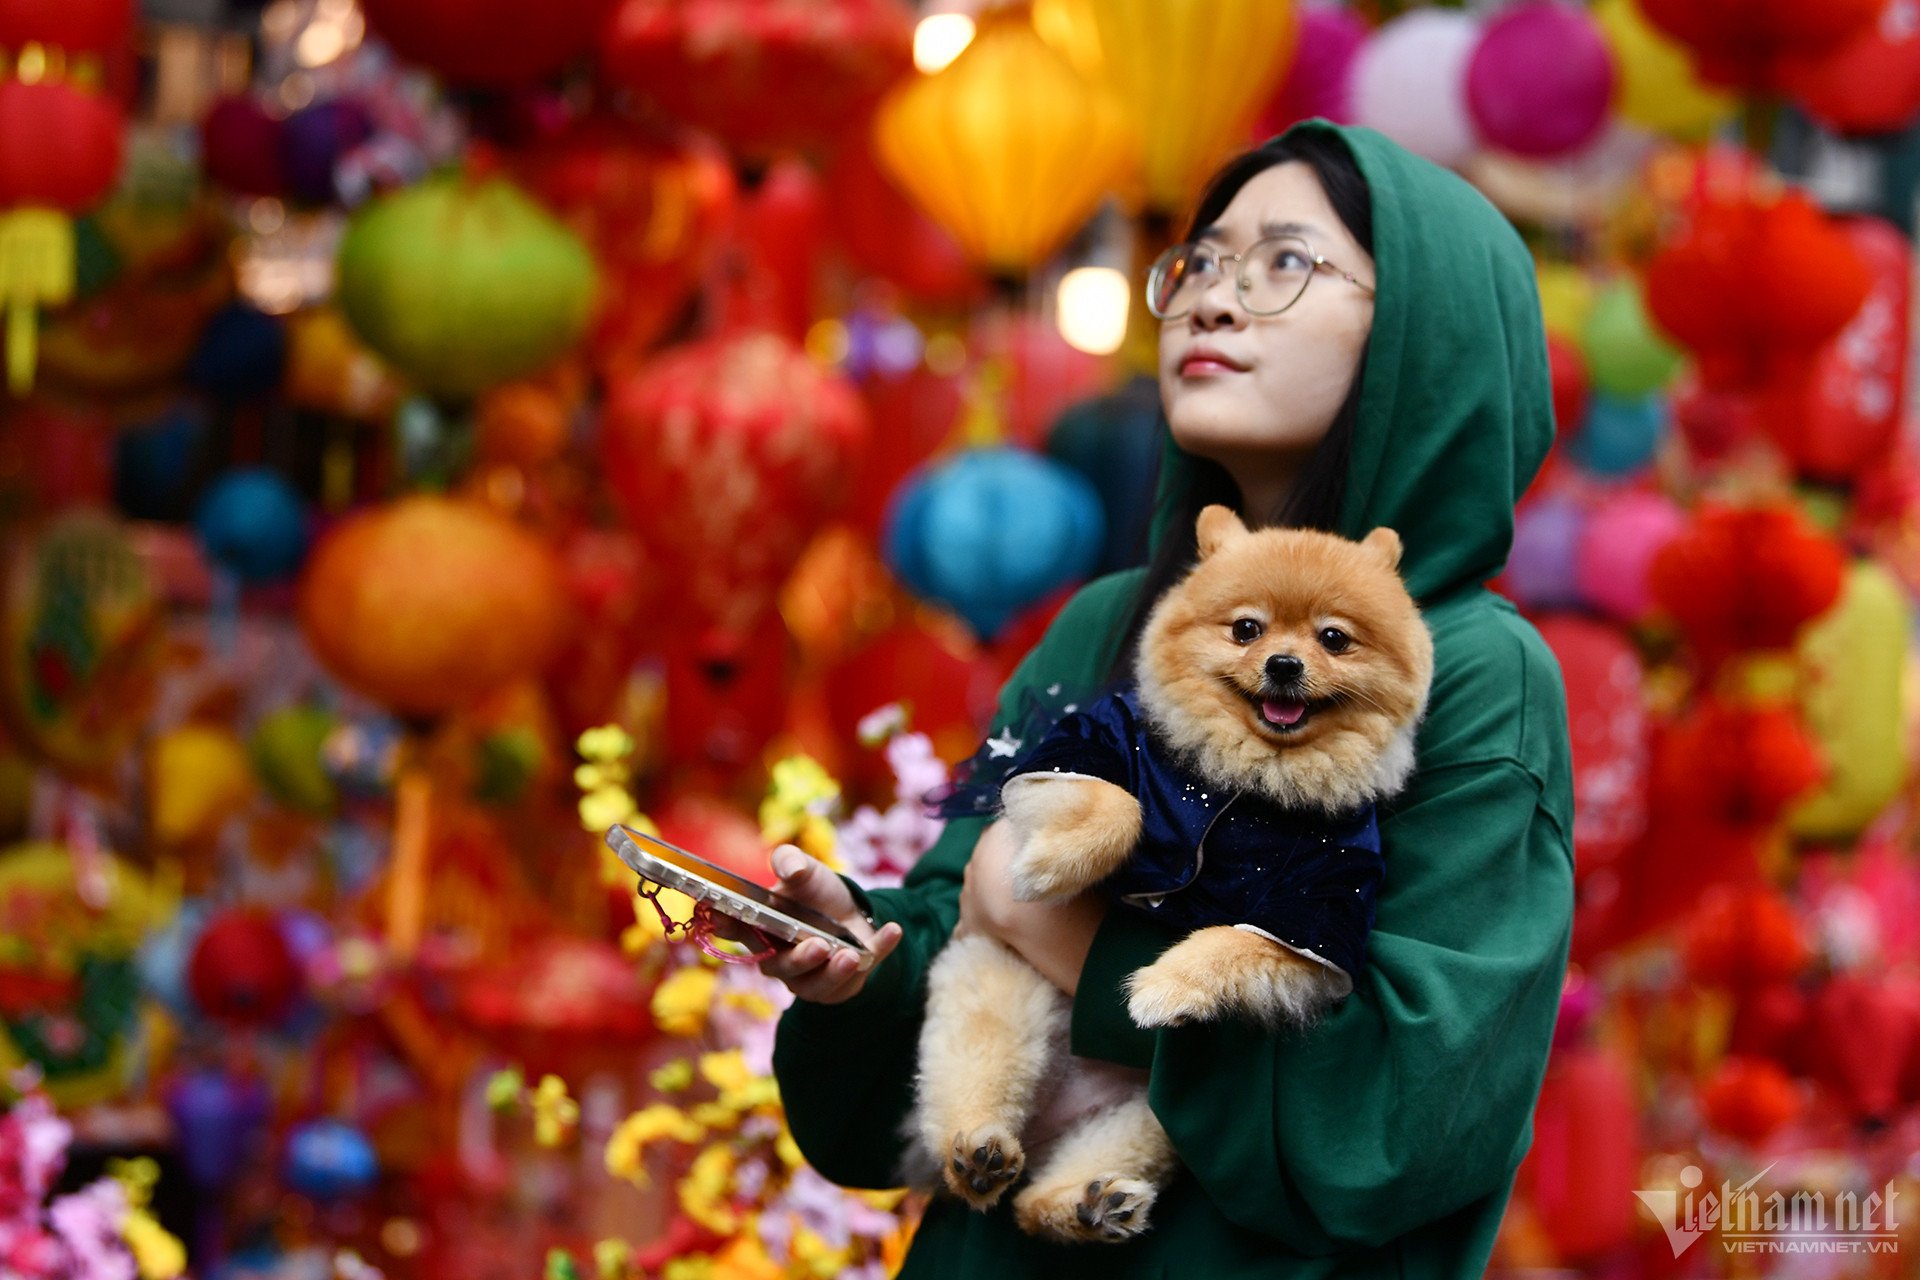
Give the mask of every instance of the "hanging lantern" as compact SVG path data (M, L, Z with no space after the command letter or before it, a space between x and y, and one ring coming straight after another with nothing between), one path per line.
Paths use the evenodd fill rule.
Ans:
M1857 313L1873 286L1868 270L1838 225L1801 192L1792 190L1772 198L1750 190L1730 196L1714 195L1700 202L1680 236L1661 247L1646 271L1646 303L1656 322L1695 355L1703 384L1714 389L1776 386L1810 365L1816 352Z
M1682 718L1664 727L1656 745L1652 786L1656 825L1666 813L1683 811L1698 821L1730 829L1765 830L1778 821L1788 806L1820 783L1825 769L1818 748L1790 706L1740 704L1710 695L1699 700Z
M1091 213L1131 165L1137 144L1124 108L1112 92L1089 82L1034 32L1023 12L996 9L981 15L974 41L940 73L914 78L883 101L875 117L875 149L891 176L984 267L1003 275L1019 276L1052 253Z
M1344 124L1352 120L1351 81L1353 63L1371 30L1365 19L1345 6L1309 5L1300 9L1297 50L1283 80L1260 114L1254 129L1255 138L1265 138L1283 132L1295 122L1319 116Z
M1801 704L1809 729L1820 742L1831 767L1826 783L1789 815L1793 832L1810 839L1847 840L1862 831L1898 793L1908 763L1904 727L1906 657L1911 626L1906 594L1885 567L1873 561L1857 561L1848 571L1845 587L1836 606L1805 629L1796 648L1803 672Z
M1661 30L1649 24L1641 10L1642 0L1598 0L1592 11L1613 52L1619 75L1618 112L1627 123L1680 140L1702 140L1735 111L1736 99L1701 83L1685 48L1673 42Z
M1879 14L1882 0L1719 0L1638 0L1642 11L1651 23L1695 52L1703 77L1716 84L1763 92L1777 89L1795 66L1818 60L1865 32Z
M737 199L735 180L725 152L699 135L639 127L614 117L596 115L581 118L515 159L515 171L525 186L590 247L606 283L599 295L589 341L597 363L610 374L634 369L686 307L713 256L720 231L732 219Z
M508 88L538 81L591 50L611 0L381 0L365 0L363 7L369 27L406 60L426 66L458 84Z
M429 717L451 711L514 680L538 672L553 651L565 609L556 566L546 546L513 523L481 506L440 497L415 496L355 515L333 528L313 550L300 583L299 607L302 627L317 656L345 683L404 716Z
M1515 1181L1525 1189L1544 1230L1563 1259L1575 1259L1604 1253L1632 1236L1635 1220L1631 1190L1639 1184L1641 1145L1633 1079L1616 1052L1597 1046L1574 1045L1553 1052L1534 1110L1534 1139Z
M599 49L607 79L659 104L667 114L718 136L736 151L760 158L785 150L828 149L845 136L851 123L864 120L881 94L911 69L913 14L898 0L622 0L606 26Z
M1204 5L1147 0L1086 0L1100 47L1103 80L1114 89L1141 140L1145 195L1150 207L1170 217L1184 211L1214 168L1235 148L1242 145L1260 109L1277 88L1292 59L1297 32L1292 0L1216 0Z
M1740 994L1792 980L1808 964L1809 950L1797 915L1783 894L1769 885L1719 886L1704 897L1689 922L1684 946L1687 971L1695 982L1726 987Z
M1583 879L1595 869L1615 863L1642 834L1647 824L1646 789L1649 766L1649 728L1642 664L1633 646L1614 629L1573 615L1541 618L1537 628L1559 662L1566 690L1574 775L1576 867Z
M1480 23L1473 15L1448 9L1422 8L1404 12L1379 28L1357 55L1352 75L1352 98L1356 122L1378 129L1417 154L1443 165L1457 165L1469 155L1476 141L1466 98L1466 69L1480 38Z
M1920 115L1920 0L1882 0L1879 16L1868 28L1826 57L1794 65L1786 75L1786 90L1814 119L1843 134L1880 134L1900 131Z
M758 625L813 531L844 500L846 477L867 433L866 414L852 385L782 337L765 332L744 332L675 348L611 390L602 423L602 456L612 488L666 580L677 583L688 614L676 619L676 627L691 626L695 619L741 635Z
M423 391L462 400L493 384L532 372L571 347L586 329L594 299L595 273L591 256L580 240L511 183L499 178L473 178L450 172L376 200L356 212L342 240L338 261L340 302L347 319L370 347Z
M1812 527L1797 509L1783 505L1740 508L1708 503L1697 511L1690 528L1665 546L1653 560L1649 577L1655 598L1677 622L1703 665L1710 670L1735 652L1788 648L1804 625L1830 608L1839 597L1846 563L1838 545Z
M953 238L909 200L899 186L882 171L869 137L842 146L826 176L830 229L853 264L861 270L881 276L917 300L936 306L961 306L974 301L983 293L982 282Z
M1614 94L1616 74L1612 55L1587 9L1559 0L1526 0L1499 13L1488 24L1467 66L1467 102L1478 132L1489 144L1522 156L1548 158L1570 155L1594 141L1605 127Z
M1700 1113L1711 1128L1757 1147L1798 1116L1801 1110L1800 1089L1780 1066L1762 1059L1730 1057L1723 1061L1700 1092Z

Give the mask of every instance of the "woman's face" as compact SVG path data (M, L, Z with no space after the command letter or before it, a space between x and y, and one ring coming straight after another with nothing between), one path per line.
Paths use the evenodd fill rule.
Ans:
M1186 314L1160 323L1159 366L1161 394L1175 441L1186 451L1220 462L1239 483L1248 510L1282 495L1308 453L1324 437L1351 384L1372 321L1371 295L1327 267L1315 271L1299 300L1278 315L1248 315L1235 288L1238 262L1227 263ZM1264 236L1297 234L1330 263L1372 287L1374 265L1335 213L1311 167L1292 160L1264 170L1243 184L1214 225L1196 238L1224 253L1242 252Z

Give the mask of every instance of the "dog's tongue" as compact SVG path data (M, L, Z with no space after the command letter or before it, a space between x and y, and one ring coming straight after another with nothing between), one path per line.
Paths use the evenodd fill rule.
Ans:
M1262 715L1270 723L1289 726L1298 722L1306 712L1305 702L1267 699L1262 702Z

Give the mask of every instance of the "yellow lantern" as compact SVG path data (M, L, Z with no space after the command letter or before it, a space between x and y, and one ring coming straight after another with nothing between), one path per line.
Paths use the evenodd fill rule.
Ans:
M1796 647L1802 674L1801 706L1808 726L1822 747L1830 768L1825 784L1788 815L1792 831L1805 839L1841 839L1862 830L1897 793L1905 773L1903 685L1909 626L1902 590L1885 568L1863 561L1851 566L1839 603L1804 631Z
M1118 92L1142 136L1145 195L1151 209L1168 215L1185 209L1209 175L1230 152L1244 143L1260 108L1269 100L1292 61L1297 30L1292 0L1083 0L1093 17L1107 80Z
M1597 0L1591 11L1614 55L1619 72L1617 107L1625 121L1680 140L1703 140L1734 112L1736 101L1732 96L1706 87L1697 76L1688 52L1648 23L1635 0Z
M1122 107L1109 89L1088 81L1034 32L1024 7L983 13L973 42L945 68L931 76L917 76L888 96L875 115L875 151L892 177L985 268L1016 277L1043 260L1092 214L1103 196L1120 182L1137 154L1137 142Z

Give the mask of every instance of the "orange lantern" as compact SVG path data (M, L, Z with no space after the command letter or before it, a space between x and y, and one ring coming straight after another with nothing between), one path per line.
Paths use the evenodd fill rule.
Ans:
M935 75L918 77L888 96L875 116L875 149L890 175L983 266L1002 275L1017 277L1046 257L1084 222L1130 167L1137 152L1137 138L1115 93L1088 81L1035 33L1024 12L1013 8L982 13L974 40L954 61Z

